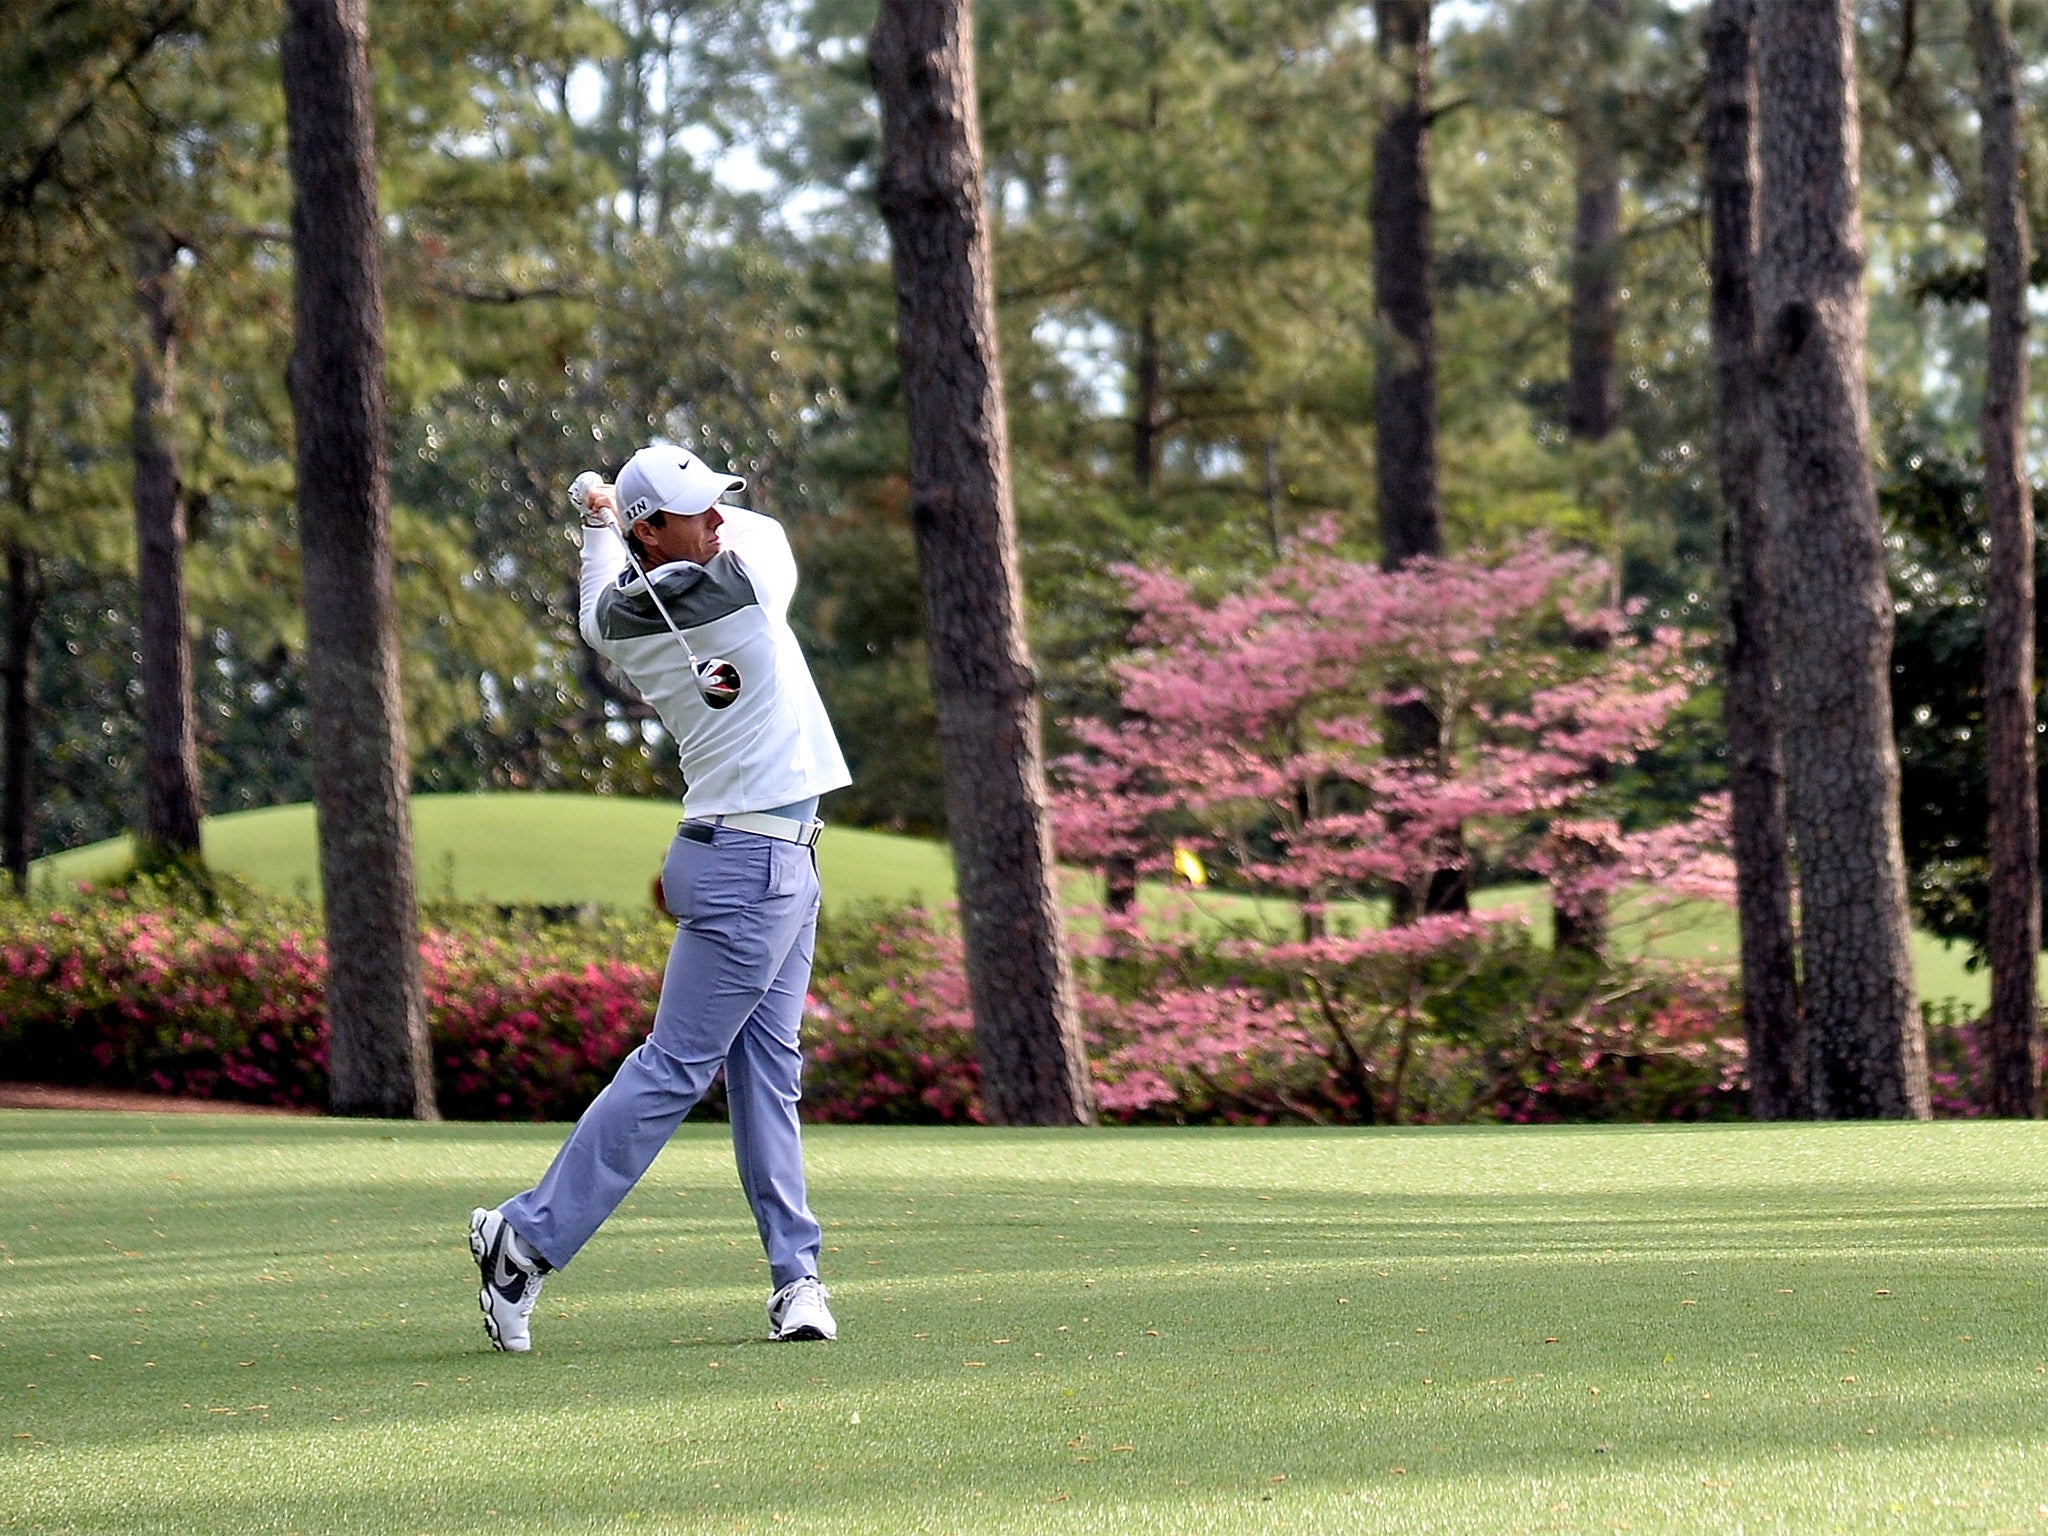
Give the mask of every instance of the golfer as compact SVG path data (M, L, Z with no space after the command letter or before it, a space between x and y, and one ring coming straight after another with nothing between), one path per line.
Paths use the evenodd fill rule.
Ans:
M798 575L788 540L775 520L718 502L746 484L674 446L650 446L632 455L613 488L599 484L585 494L579 624L584 640L624 671L678 743L686 787L683 819L659 877L664 908L678 921L651 1032L584 1114L538 1184L495 1209L472 1212L469 1245L483 1275L480 1302L491 1343L504 1352L530 1349L529 1318L545 1276L567 1265L626 1196L724 1066L738 1173L770 1262L769 1332L777 1340L832 1340L837 1330L817 1268L821 1231L807 1204L797 1109L801 1071L799 1024L809 978L820 895L815 859L818 797L851 779L787 615Z

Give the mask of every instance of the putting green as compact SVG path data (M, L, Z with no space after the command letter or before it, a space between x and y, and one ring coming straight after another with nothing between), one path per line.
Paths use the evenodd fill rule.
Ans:
M590 902L633 910L648 905L650 884L681 814L674 802L568 794L418 795L412 800L417 877L422 897L574 905ZM949 853L936 841L844 828L830 828L818 848L827 897L837 905L870 899L948 901L954 890ZM206 858L217 867L281 894L313 897L318 891L317 844L312 806L299 804L208 818L202 831ZM39 860L34 879L60 884L112 873L131 858L127 839L115 839Z
M2048 1456L2048 1345L2041 1326L2048 1126L2004 1123L1454 1131L1049 1133L863 1128L811 1130L810 1171L843 1338L834 1346L762 1343L764 1271L720 1127L686 1127L613 1222L541 1298L530 1357L489 1354L477 1319L463 1218L538 1174L560 1128L8 1113L0 1118L0 1529L60 1533L722 1532L883 1533L1968 1531L2036 1529Z
M424 897L575 905L590 902L631 910L645 908L650 880L679 814L673 803L579 794L418 795L412 802L419 883ZM818 846L826 902L836 908L867 900L946 902L955 894L950 852L939 841L831 826ZM298 804L209 818L204 826L205 854L218 867L283 895L317 895L317 855L312 807ZM1731 912L1704 904L1650 918L1626 901L1616 916L1620 943L1659 954L1733 964L1737 940ZM1988 973L1967 971L1965 948L1916 933L1915 958L1923 998L1953 999L1976 1011L1988 1005ZM46 890L112 873L131 857L127 840L118 838L39 860L34 879ZM1204 894L1194 901L1198 920L1261 920L1284 931L1296 921L1287 903ZM1521 904L1545 931L1549 916L1540 887L1522 886L1484 890L1479 905ZM1068 900L1083 911L1096 902L1091 876L1069 872ZM1364 905L1339 909L1338 918L1372 922L1376 914ZM1160 905L1164 892L1148 887L1147 904Z

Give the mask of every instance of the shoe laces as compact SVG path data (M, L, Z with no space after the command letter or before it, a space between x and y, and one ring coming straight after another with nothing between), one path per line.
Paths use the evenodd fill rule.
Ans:
M821 1303L829 1300L830 1292L817 1277L803 1276L780 1289L772 1299L771 1304L779 1317L800 1299L809 1295Z

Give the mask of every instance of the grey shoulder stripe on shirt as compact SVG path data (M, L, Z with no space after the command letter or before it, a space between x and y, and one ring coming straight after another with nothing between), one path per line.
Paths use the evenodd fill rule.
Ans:
M751 583L729 552L721 552L706 566L663 571L655 585L670 617L679 628L688 629L707 624L759 603ZM599 634L608 641L618 641L666 633L667 627L643 584L631 591L615 583L605 588L597 601L595 619Z

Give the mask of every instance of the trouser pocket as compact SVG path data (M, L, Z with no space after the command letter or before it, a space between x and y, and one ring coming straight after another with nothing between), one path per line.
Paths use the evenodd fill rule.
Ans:
M770 852L767 892L768 896L785 897L799 895L812 869L811 851L796 844L773 840L769 842Z
M775 892L786 877L776 853L794 846L724 827L713 829L710 842L702 841L699 827L685 825L671 845L663 873L664 891L671 913L685 923L752 908Z

